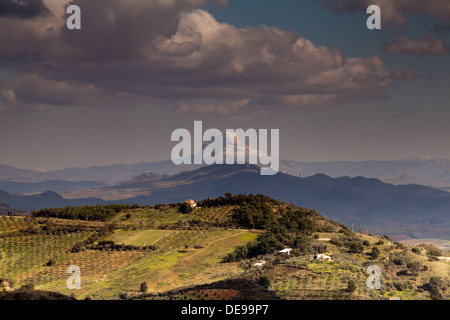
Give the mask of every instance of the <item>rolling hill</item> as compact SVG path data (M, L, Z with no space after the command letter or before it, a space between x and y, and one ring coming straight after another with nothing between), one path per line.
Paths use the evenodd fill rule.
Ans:
M411 246L392 241L388 236L355 233L340 223L329 219L314 210L299 207L261 195L227 195L223 197L198 201L200 207L186 213L180 213L180 204L160 204L156 206L126 206L102 215L107 206L93 206L81 216L71 208L36 211L32 217L0 217L0 299L48 299L46 291L82 299L101 300L130 299L163 300L381 300L399 299L421 300L450 298L450 281L448 273L449 253L428 245ZM67 286L68 266L78 266L82 283L77 290L71 290ZM368 266L378 266L380 285L375 289L368 287ZM291 249L281 254L282 249Z
M77 181L55 180L45 180L45 181L30 183L26 182L4 181L0 181L0 190L4 190L9 192L26 194L30 194L41 193L50 190L56 192L58 192L74 190L99 187L107 185L106 183L99 181Z
M37 210L43 208L53 208L69 206L76 206L89 205L102 204L107 202L100 199L91 198L79 199L66 199L54 192L48 191L34 195L26 195L18 194L2 191L0 191L0 203L2 203L13 210L13 212L19 212L22 210Z

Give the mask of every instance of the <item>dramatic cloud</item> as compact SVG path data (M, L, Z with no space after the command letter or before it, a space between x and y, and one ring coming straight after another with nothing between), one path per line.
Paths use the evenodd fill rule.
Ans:
M65 28L64 1L48 0L44 2L51 11L51 15L30 20L12 19L0 19L0 30L11 30L0 35L0 67L14 74L0 82L0 110L12 109L41 108L45 106L132 106L156 101L162 106L178 105L177 112L228 115L239 113L264 114L272 108L323 105L383 98L385 90L393 80L401 77L393 75L379 57L344 57L339 50L316 45L298 33L265 26L240 28L216 21L212 15L198 7L207 3L207 0L151 0L73 0L69 4L78 4L82 9L82 30L70 31ZM211 1L226 6L226 1Z
M196 103L189 104L184 102L179 105L175 110L178 114L209 114L223 116L230 116L237 117L241 119L249 118L260 115L267 115L269 112L260 106L258 108L252 107L249 100L242 100L240 101L221 101L211 104L194 104Z
M28 19L49 14L49 9L43 4L42 0L2 0L0 3L0 17L14 17L22 19Z
M384 50L384 51L390 54L397 55L401 54L406 55L418 56L429 55L444 55L449 53L449 47L444 44L442 40L436 37L426 37L420 40L414 40L407 37L397 36L392 43L382 45Z
M325 8L335 13L348 13L361 12L365 13L369 5L379 5L382 11L382 23L385 24L392 22L398 27L402 26L405 22L408 15L417 13L422 14L440 21L440 25L450 26L450 2L447 0L434 0L430 1L418 0L321 0Z
M29 106L36 110L45 110L47 105L55 105L62 106L67 105L101 107L120 106L130 104L135 104L141 100L146 102L146 98L131 95L125 92L117 91L113 93L106 94L101 88L91 84L70 82L44 78L37 74L27 74L7 78L4 82L0 91L0 101L12 107L7 111L11 111L22 106Z

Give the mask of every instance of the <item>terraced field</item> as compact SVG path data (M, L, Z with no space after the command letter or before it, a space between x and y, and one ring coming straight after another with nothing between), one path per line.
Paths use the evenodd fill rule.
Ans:
M170 235L177 230L152 230L146 229L148 230L134 230L130 231L122 230L118 230L112 235L106 238L106 240L110 240L120 244L140 246L148 245L152 245L162 238Z
M130 270L139 270L143 276L156 291L165 287L164 274L169 270L160 266L176 266L178 260L188 266L179 276L180 281L185 282L194 277L195 271L219 263L223 252L230 252L235 245L243 245L257 236L241 230L227 230L224 223L231 220L232 207L199 209L189 214L180 214L176 208L157 208L141 208L123 211L109 221L116 226L113 233L96 241L108 241L121 246L120 248L95 248L87 247L78 252L72 250L76 244L84 241L97 232L99 226L89 226L85 231L86 221L51 219L25 219L21 217L0 217L0 279L11 279L15 284L15 288L32 283L35 288L70 293L66 286L66 281L70 275L67 271L68 267L74 265L80 268L84 290L78 291L79 295L96 292L100 295L110 294L108 288L115 287L119 282L124 288L129 281L129 290L138 288L139 284L134 282L130 275ZM84 231L73 231L64 230L49 232L44 231L46 223L62 229L79 225ZM225 268L221 266L209 276L221 278L220 274L226 275L236 266L230 265ZM214 249L223 240L226 247L219 250ZM193 260L184 260L191 256L198 258ZM106 279L116 279L109 283ZM41 230L32 232L32 228Z
M36 224L31 220L23 217L14 217L0 216L0 234L25 229L27 229L31 227Z
M274 278L271 290L275 291L278 295L286 299L298 299L300 296L303 299L333 299L337 296L341 296L347 287L347 283L346 279L343 275L336 272L330 268L328 271L322 272L318 272L307 266L303 267L288 265L284 267L279 267L277 274L273 276ZM327 263L321 263L325 265Z
M0 265L0 277L11 279L23 284L30 283L37 284L60 278L63 275L58 265L65 264L70 265L74 262L79 262L83 259L69 253L69 250L78 242L86 239L93 233L89 232L79 232L71 233L59 232L50 234L23 234L19 235L15 233L11 235L2 235L0 238L0 255L2 263ZM51 266L45 266L51 261Z

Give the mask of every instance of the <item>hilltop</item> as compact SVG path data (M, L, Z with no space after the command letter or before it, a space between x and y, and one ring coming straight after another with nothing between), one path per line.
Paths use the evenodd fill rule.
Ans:
M354 233L344 225L325 217L314 210L299 207L261 195L234 195L227 193L224 197L210 198L197 202L197 207L191 208L182 203L157 204L153 206L127 205L105 205L44 209L33 212L33 217L0 217L0 278L9 285L4 290L32 289L55 292L80 299L231 299L435 299L450 299L447 253L429 245L409 246L392 241L388 236ZM66 268L71 265L78 265L81 271L81 290L68 290ZM381 273L381 289L367 289L367 266L378 265ZM330 262L315 258L319 254L330 257ZM293 249L287 254L278 253L283 249Z

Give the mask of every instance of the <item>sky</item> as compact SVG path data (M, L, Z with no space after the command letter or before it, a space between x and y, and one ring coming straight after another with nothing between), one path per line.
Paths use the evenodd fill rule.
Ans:
M174 129L183 128L193 131L194 121L203 121L203 128L234 129L280 129L280 158L294 161L389 160L415 156L427 156L450 159L449 139L450 135L450 4L448 0L302 0L187 0L183 1L169 0L44 0L26 1L4 0L0 4L0 163L23 168L43 170L168 160L175 143L170 138ZM81 10L81 30L70 30L66 27L67 5L78 5ZM366 25L368 5L381 7L382 30L369 30Z

